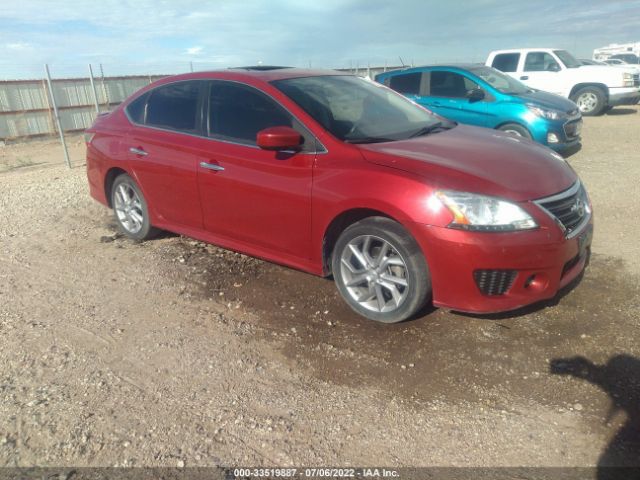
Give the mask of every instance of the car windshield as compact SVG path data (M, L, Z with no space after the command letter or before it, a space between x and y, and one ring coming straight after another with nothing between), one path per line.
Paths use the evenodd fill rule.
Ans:
M400 140L431 133L453 127L454 123L444 121L418 105L384 86L355 76L342 75L338 76L321 76L294 78L275 81L271 83L297 104L334 136L343 141L350 143L368 143Z
M470 69L471 72L501 92L507 94L516 95L529 93L533 91L524 84L501 72L493 68L485 66L480 66Z
M567 68L577 68L581 66L581 62L579 61L568 52L564 50L554 50L555 55L562 61Z

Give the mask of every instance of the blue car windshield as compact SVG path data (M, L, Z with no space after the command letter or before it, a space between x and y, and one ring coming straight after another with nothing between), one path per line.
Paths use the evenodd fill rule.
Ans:
M479 66L470 69L471 72L504 94L517 95L531 93L533 90L517 80L493 68L485 66Z
M456 123L444 121L420 106L388 88L374 82L350 75L330 75L293 78L273 81L272 84L296 103L336 138L349 143L370 143L400 140L436 132L453 127Z

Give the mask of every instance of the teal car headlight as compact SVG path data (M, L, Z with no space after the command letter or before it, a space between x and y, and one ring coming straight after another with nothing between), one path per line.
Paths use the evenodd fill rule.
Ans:
M556 120L560 119L564 117L563 113L556 110L548 109L543 108L538 106L527 104L526 106L530 112L539 117L551 120Z

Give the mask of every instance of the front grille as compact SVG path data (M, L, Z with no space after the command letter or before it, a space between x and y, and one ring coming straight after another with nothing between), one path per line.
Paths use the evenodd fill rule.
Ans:
M474 279L478 287L483 294L493 296L505 294L509 289L515 280L517 274L517 270L477 270L473 272Z
M579 135L578 128L579 124L581 120L577 120L575 121L569 122L566 124L564 126L565 135L570 139L575 137Z
M539 200L535 202L552 216L564 227L566 236L569 237L581 227L589 218L591 213L587 196L584 188L578 180L570 189L555 195Z
M635 87L640 86L640 74L633 74L633 81Z

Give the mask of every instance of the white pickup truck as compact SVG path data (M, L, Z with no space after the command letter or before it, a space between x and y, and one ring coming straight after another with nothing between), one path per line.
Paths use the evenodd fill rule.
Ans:
M616 105L635 105L640 99L640 77L634 68L630 68L583 65L568 52L560 49L544 48L528 48L493 51L489 55L485 65L501 70L530 87L564 96L575 102L584 116L597 115Z

